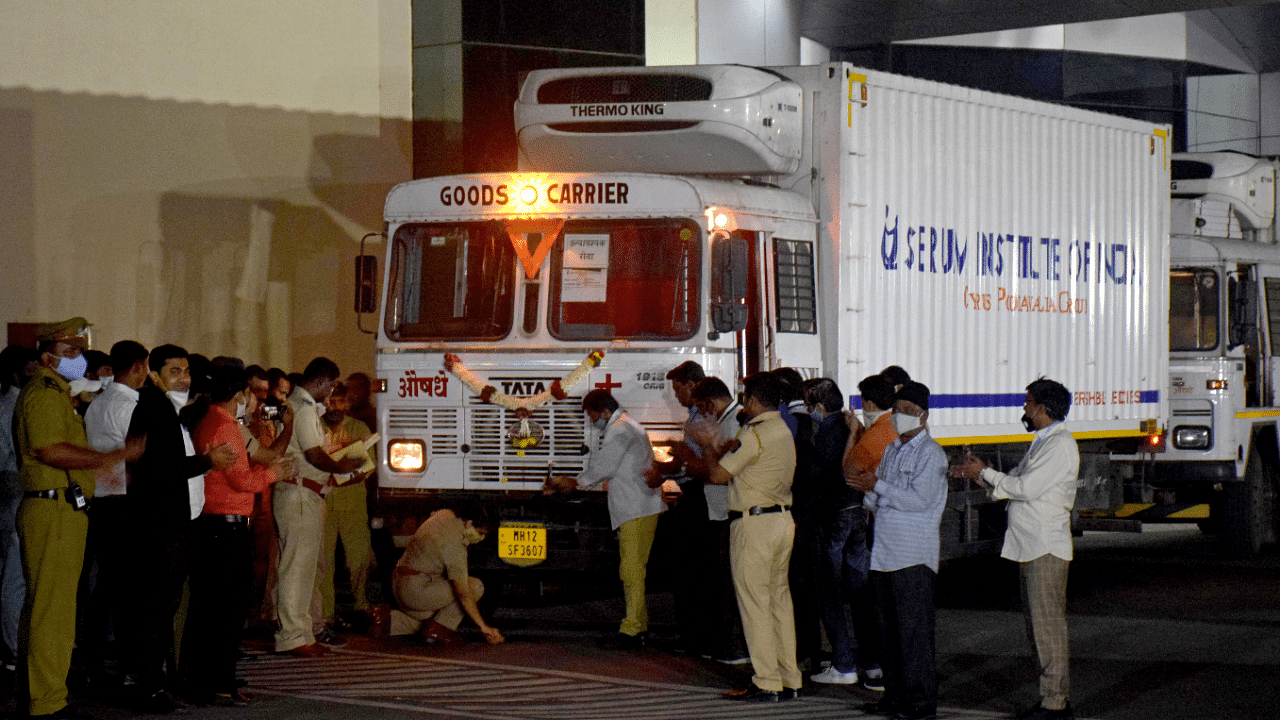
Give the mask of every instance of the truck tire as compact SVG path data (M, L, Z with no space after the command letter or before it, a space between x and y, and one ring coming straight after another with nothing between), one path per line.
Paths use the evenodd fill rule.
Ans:
M1250 453L1244 479L1224 485L1223 510L1223 534L1224 548L1228 557L1241 558L1256 555L1265 544L1274 543L1276 539L1276 466L1265 461L1256 445Z

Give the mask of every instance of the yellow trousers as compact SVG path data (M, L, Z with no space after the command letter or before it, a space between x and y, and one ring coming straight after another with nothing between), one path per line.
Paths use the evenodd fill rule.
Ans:
M624 522L618 529L620 560L619 576L623 584L626 615L619 628L620 633L633 636L648 630L646 591L647 562L652 548L660 515L656 514Z
M730 523L730 549L731 571L746 641L754 672L753 683L763 690L782 691L784 687L798 689L802 686L802 677L797 665L793 607L788 576L794 537L794 522L789 511L740 518Z
M73 510L60 491L55 499L24 498L17 516L18 531L22 541L23 566L27 589L20 628L20 654L25 644L29 701L29 714L33 716L53 713L67 706L68 689L66 683L75 637L77 588L83 562L88 529L88 518L85 512Z
M354 610L366 610L369 606L366 594L368 573L372 552L365 484L360 483L331 489L326 499L326 514L316 584L320 600L320 609L313 608L313 624L325 625L333 621L335 613L335 594L334 583L336 551L338 540L342 541L346 565L354 598Z

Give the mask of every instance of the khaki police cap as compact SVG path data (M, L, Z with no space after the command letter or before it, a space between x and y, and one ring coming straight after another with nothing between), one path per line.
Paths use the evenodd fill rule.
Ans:
M75 317L61 322L41 324L36 330L36 340L41 341L57 341L83 348L89 348L87 329L91 324L83 317Z

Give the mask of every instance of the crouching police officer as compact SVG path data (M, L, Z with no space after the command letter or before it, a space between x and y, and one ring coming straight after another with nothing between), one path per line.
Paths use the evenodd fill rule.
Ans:
M27 591L22 617L19 654L25 665L25 677L19 675L18 690L26 696L30 717L75 718L67 706L67 676L74 642L77 586L83 563L88 524L86 510L94 489L94 469L107 469L120 462L135 460L143 448L140 441L106 454L90 449L82 417L73 408L69 382L83 378L88 363L83 354L88 345L86 319L78 317L37 327L37 348L40 354L40 369L21 391L15 408L14 431L20 462L20 477L24 495L17 519Z

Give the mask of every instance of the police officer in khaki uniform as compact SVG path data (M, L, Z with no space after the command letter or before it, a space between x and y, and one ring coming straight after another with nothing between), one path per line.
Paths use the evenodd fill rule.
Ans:
M94 471L135 459L143 447L139 441L107 454L90 449L83 420L73 408L69 382L83 378L88 363L83 354L88 345L86 319L78 317L63 322L46 324L36 328L41 367L20 393L15 411L14 428L20 460L20 475L24 496L17 520L28 587L20 635L25 644L26 681L18 686L27 693L30 717L75 718L67 706L67 679L74 640L77 586L83 563L88 525L86 509L94 490Z
M798 698L803 679L797 666L794 615L788 577L795 527L790 511L796 455L791 433L778 411L782 388L780 379L769 373L758 373L745 378L743 408L749 419L730 443L719 441L714 431L698 433L697 438L710 465L709 482L729 485L730 557L731 572L754 675L750 687L730 693L726 698L754 702L774 702Z

